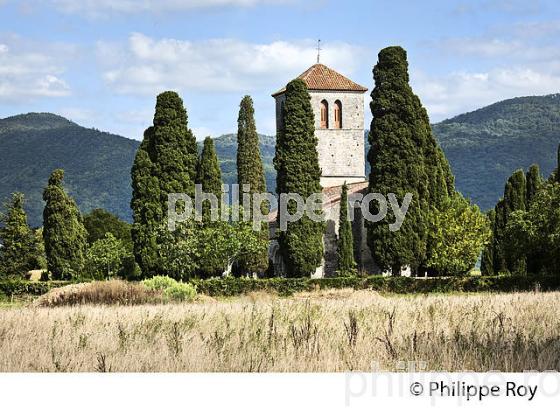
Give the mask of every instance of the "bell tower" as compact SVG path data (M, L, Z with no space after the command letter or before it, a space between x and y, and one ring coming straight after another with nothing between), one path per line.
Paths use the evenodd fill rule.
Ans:
M321 184L323 188L342 185L345 181L349 184L365 181L364 126L364 94L368 89L357 84L323 64L318 63L312 66L298 77L306 82L310 96L315 119L315 135L318 140L319 163L322 170ZM276 115L277 133L281 125L282 104L285 100L285 87L272 95L276 101Z

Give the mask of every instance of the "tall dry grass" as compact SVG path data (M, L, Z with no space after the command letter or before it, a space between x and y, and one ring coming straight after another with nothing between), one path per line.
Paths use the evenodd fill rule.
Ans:
M207 300L192 304L125 306L85 306L50 308L35 307L0 310L0 371L136 371L140 372L171 371L316 372L382 369L392 371L401 369L404 362L415 362L418 370L440 370L511 371L560 369L560 293L545 293L413 296L409 297L384 297L371 292L344 290L296 295L291 298L278 298L264 293L222 301Z

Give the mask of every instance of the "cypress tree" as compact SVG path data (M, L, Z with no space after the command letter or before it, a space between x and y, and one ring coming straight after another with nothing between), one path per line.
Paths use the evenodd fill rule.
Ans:
M507 216L504 198L502 198L497 203L495 207L495 216L492 237L493 242L492 247L492 252L494 261L493 266L494 274L502 273L507 271L507 267L505 251L505 231L507 223Z
M28 225L26 213L24 209L24 194L17 192L12 194L11 200L5 204L6 214L0 214L0 241L2 245L0 248L0 277L4 275L12 276L17 275L21 275L35 267L35 258L37 253L35 250L35 237L33 232Z
M48 268L54 279L68 279L80 274L84 266L87 238L87 232L83 224L81 215L73 199L67 195L63 187L64 171L57 168L51 175L43 194L43 199L46 203L43 214L43 236Z
M534 197L536 193L541 187L543 183L543 179L540 173L539 165L533 164L529 169L526 175L526 208L528 209L529 205Z
M353 239L352 228L348 213L348 189L346 183L343 184L340 201L339 223L339 227L337 245L337 254L338 270L341 275L354 273L356 269L356 263L354 259Z
M155 167L155 173L159 181L162 204L166 204L168 193L186 193L194 196L194 183L196 175L196 167L198 154L196 140L192 132L188 127L187 114L182 100L176 92L167 91L158 95L153 122L153 137L152 151L150 155ZM164 206L164 210L168 207Z
M238 118L237 147L237 168L238 184L241 188L246 184L250 185L249 193L266 193L266 187L265 175L260 153L259 138L255 125L253 102L250 96L246 96L241 100ZM251 273L262 272L268 267L268 257L267 246L262 246L261 252L253 252L249 255L242 257L238 260L238 269L241 273L246 275ZM266 221L261 228L261 231L254 233L264 241L268 242L268 227ZM264 214L268 213L268 204L262 202L261 207L261 213ZM248 213L252 214L252 198L251 201L251 209Z
M516 211L525 211L527 202L527 183L524 171L519 169L511 175L506 183L504 191L504 197L496 204L495 211L495 220L494 222L492 250L494 259L494 273L507 272L523 273L526 269L526 258L510 255L508 251L508 239L506 233L506 229L510 214Z
M492 235L490 238L489 243L484 247L481 258L481 271L482 275L494 275L494 255L493 236L495 221L495 210L491 210L487 213L487 217L489 221Z
M237 151L237 166L238 184L241 186L245 184L250 184L250 193L262 193L266 192L266 187L265 176L259 148L259 137L257 133L254 116L253 102L250 96L246 96L241 100L238 121L238 127L237 140L238 144Z
M526 198L527 188L525 175L522 169L518 169L511 175L506 184L504 192L504 199L506 214L507 215L514 211L526 209Z
M131 173L132 177L133 196L131 204L133 212L134 222L132 231L135 258L146 276L163 272L163 262L158 254L159 239L157 233L166 222L168 193L185 193L194 198L194 187L196 175L197 153L196 139L188 127L187 114L182 100L176 92L166 91L157 96L153 125L145 131L143 141L137 153Z
M212 138L208 136L204 139L203 147L197 167L196 183L201 185L202 192L215 195L218 200L218 205L221 205L222 189L222 183L221 172L218 159ZM210 204L208 201L204 201L203 206L203 221L206 223L210 221Z
M419 129L418 100L409 85L408 65L405 50L399 47L390 47L380 51L378 62L373 71L375 82L375 87L371 94L372 98L370 105L373 116L369 138L371 147L367 157L371 167L368 191L372 193L379 193L385 196L394 192L400 204L407 193L412 193L412 201L400 230L391 233L388 226L396 220L390 208L382 221L375 223L368 222L368 243L375 261L382 270L391 270L394 275L400 274L401 267L409 266L415 271L426 258L427 236L427 203L424 199L428 196L428 179L421 150L427 146L425 133L427 129ZM370 205L370 212L375 215L379 213L379 203L373 200Z
M158 273L160 266L160 262L158 254L158 244L156 232L163 219L163 209L160 200L160 191L159 182L155 173L155 166L150 157L150 152L152 143L153 126L145 131L143 140L136 154L131 172L132 180L132 194L131 207L133 211L133 223L131 232L135 259L145 275L152 275Z
M277 172L277 193L296 193L306 199L312 194L322 192L320 181L321 171L319 164L317 149L317 139L314 133L314 116L307 87L304 81L300 79L294 79L286 87L283 115L283 128L278 132L274 165ZM278 239L281 252L285 262L288 276L307 276L313 273L321 263L323 255L323 243L324 223L312 221L306 214L297 221L288 223L287 230L279 232ZM290 214L294 214L296 207L295 201L290 201L287 205L287 209Z

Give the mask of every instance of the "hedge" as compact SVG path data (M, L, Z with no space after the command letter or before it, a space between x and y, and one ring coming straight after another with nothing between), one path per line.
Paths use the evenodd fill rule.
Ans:
M66 281L46 281L36 282L16 279L0 280L0 294L8 296L30 295L37 296L47 293L50 289L67 285L74 282Z
M366 289L386 293L395 293L399 294L416 293L480 292L504 292L540 290L549 291L560 289L560 276L531 276L478 276L435 278L424 279L420 278L372 276L366 278L350 277L322 278L318 279L304 278L284 278L262 279L231 278L219 279L193 280L197 287L198 292L211 296L234 296L256 291L271 291L286 296L297 292L321 289L338 289L343 288Z
M283 278L261 279L236 278L196 279L190 281L197 286L198 293L214 296L235 296L257 291L273 292L283 296L287 296L297 292L321 289L335 289L348 288L374 290L382 293L415 294L461 292L498 292L531 291L537 289L544 291L560 290L560 276L527 275L529 276L470 276L462 277L430 278L424 279L420 278L372 276L364 278L354 277L343 277L314 279L310 278ZM26 294L33 295L41 295L53 288L67 285L74 282L64 281L34 282L19 280L5 280L0 282L0 293L9 296L14 296Z

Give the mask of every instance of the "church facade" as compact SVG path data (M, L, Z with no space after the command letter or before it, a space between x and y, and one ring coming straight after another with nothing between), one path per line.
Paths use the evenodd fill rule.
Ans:
M307 84L315 119L315 135L318 140L317 148L322 175L321 182L324 197L323 206L326 223L326 231L323 239L324 247L323 264L314 272L314 277L336 276L337 267L336 254L341 191L342 185L346 182L348 186L348 194L358 193L365 194L368 184L365 171L364 122L364 98L367 88L360 85L322 64L315 64L299 76ZM368 246L364 220L359 207L353 207L354 217L352 225L355 259L360 271L370 274L379 274L379 270L373 260ZM275 239L276 229L276 212L269 214L270 238L269 257L276 275L280 276L284 275L284 267L278 243ZM283 106L285 99L285 87L272 95L276 102L276 115L277 133L281 126Z

